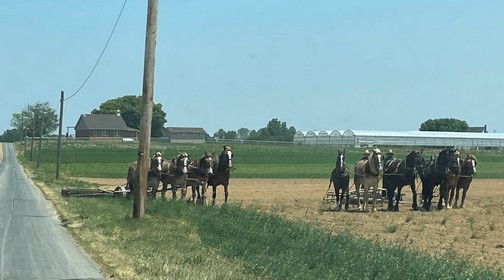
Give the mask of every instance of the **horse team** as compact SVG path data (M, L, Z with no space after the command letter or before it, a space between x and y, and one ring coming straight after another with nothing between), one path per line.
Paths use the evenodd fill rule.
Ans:
M217 186L222 185L224 189L225 203L229 194L228 190L230 175L230 171L233 169L232 160L233 155L231 146L223 146L223 150L217 158L214 153L205 152L197 159L191 161L188 154L185 152L180 153L170 161L163 159L162 154L157 152L150 161L150 167L148 173L147 186L150 191L151 197L155 199L159 187L159 183L162 183L161 195L164 200L170 184L173 199L177 199L177 190L181 188L181 198L184 199L187 194L187 188L191 186L192 192L190 202L206 204L206 194L208 186L212 186L212 204L215 204ZM131 163L128 169L127 182L127 186L132 194L134 186L138 184L138 180L136 172L137 161Z
M412 151L403 159L392 159L384 166L382 153L378 148L374 148L369 155L357 161L354 166L354 178L355 192L357 199L357 206L359 210L368 211L369 192L371 192L372 211L376 211L375 203L377 199L379 182L382 177L383 194L388 201L387 211L399 211L399 202L401 198L401 191L404 186L410 186L413 198L412 205L412 210L418 210L415 180L419 175L422 183L422 196L423 204L422 208L426 211L432 211L432 200L435 187L440 185L439 192L438 209L457 207L460 189L462 193L460 208L464 207L464 203L468 189L476 172L477 158L469 153L462 161L458 149L451 148L443 149L437 156L433 156L428 160L423 160L422 151ZM345 150L339 151L336 160L336 164L330 176L329 189L333 184L336 201L336 210L341 211L343 199L345 196L345 210L348 210L350 189L349 184L349 171L345 161ZM359 205L361 193L363 197L363 206ZM455 202L452 202L455 194Z

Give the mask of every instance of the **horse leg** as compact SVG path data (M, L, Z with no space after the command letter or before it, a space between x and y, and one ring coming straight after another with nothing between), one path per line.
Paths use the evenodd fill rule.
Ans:
M385 176L384 179L383 183L387 193L388 205L387 209L388 211L392 211L394 210L393 203L393 199L396 186L388 179L385 180Z
M440 194L439 195L438 206L438 210L442 210L443 208L443 199L446 203L448 197L448 193L447 186L445 182L443 182L440 186L439 190Z
M338 204L337 202L338 207L338 211L341 211L343 208L343 201L345 193L345 191L344 187L340 186L338 186L338 194L337 192L338 200Z
M378 181L377 179L373 187L372 196L372 211L375 212L377 211L376 206L376 202L377 196L379 192L378 191Z
M401 193L403 186L400 186L400 184L397 188L397 192L395 201L394 210L395 211L399 211L399 204L401 197Z
M181 183L183 184L180 184L181 192L181 199L185 199L185 198L187 194L187 187L185 183ZM177 188L179 187L177 186L176 186Z
M410 186L412 193L413 197L411 198L413 199L412 208L413 211L417 211L418 210L417 197L416 187L415 185L414 178L412 182L410 185Z
M396 186L392 185L390 185L387 189L387 193L388 205L387 210L390 211L394 211L394 197Z
M335 183L334 185L335 201L335 210L338 211L340 210L339 205L340 205L339 201L340 199L339 190L336 185Z
M191 193L191 198L190 197L189 202L193 201L191 202L196 203L197 190L196 187L198 186L192 185L191 184L192 195ZM192 198L192 200L190 199Z
M449 188L450 191L449 196L449 201L447 207L448 209L452 208L452 201L454 197L455 187L456 186L452 185Z
M368 211L368 202L369 196L368 198L369 192L369 185L368 187L367 182L366 182L364 183L363 184L364 188L363 197L363 205L362 210L366 212Z
M360 188L361 182L357 180L357 183L355 183L356 194L357 198L357 207L360 211L362 208L361 209L360 198Z
M424 210L427 211L431 211L431 204L433 189L434 186L430 185L432 184L424 184L423 182L422 188L423 206Z
M151 177L153 178L148 178L148 184L150 185L151 189L151 197L152 199L156 199L157 190L159 186L160 179L158 176L157 178Z
M161 183L162 181L162 187L163 185L161 192L161 194L162 200L166 200L166 199L167 183L165 178L162 178Z
M217 190L217 186L216 185L212 185L212 205L215 205L216 196L217 194L216 195Z
M458 204L460 189L457 185L455 193L455 197L453 205L453 208L458 208Z
M349 205L349 189L348 185L344 188L345 198L345 211L348 211Z
M467 192L469 187L467 186L468 187L464 187L463 190L462 197L461 201L460 208L464 208L464 204Z
M229 190L228 186L229 187L228 183L224 184L223 185L224 189L224 193L225 199L224 197L224 202L227 202L229 194Z
M203 183L201 187L202 189L202 205L207 205L207 200L206 196L208 184L206 182L204 183Z
M172 200L176 200L177 198L177 191L178 185L177 183L172 181L171 183L170 181L172 196Z

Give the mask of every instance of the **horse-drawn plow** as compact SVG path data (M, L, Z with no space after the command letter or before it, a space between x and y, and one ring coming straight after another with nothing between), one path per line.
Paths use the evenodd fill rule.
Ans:
M95 188L97 189L88 188L65 187L61 189L61 196L66 197L100 197L104 196L121 197L127 197L130 193L130 189L125 183L124 185L118 186L113 189ZM188 178L186 180L187 187L188 186L196 185L206 183L201 180ZM152 193L152 189L147 187L147 193L148 195ZM170 184L165 191L170 191L173 189ZM157 192L162 192L162 186L159 186ZM178 185L177 189L181 189L182 187Z
M328 189L322 200L324 201L322 202L330 202L332 203L336 201L336 195L334 191L330 189ZM356 205L357 205L357 195L355 190L349 192L349 204ZM382 191L386 191L385 189L379 188L378 191L379 192L377 195L376 202L382 204L387 200L386 196L382 198ZM368 194L368 199L370 203L372 200L372 194L373 190L374 189L370 188ZM359 195L360 200L361 198L361 204L363 199L364 194L364 190L361 189ZM343 205L345 202L345 196L343 196ZM401 195L404 196L404 194Z
M130 192L129 188L126 187L126 185L116 187L114 190L98 188L97 189L85 188L65 187L61 189L61 195L64 197L96 197L105 196L122 197L126 197Z

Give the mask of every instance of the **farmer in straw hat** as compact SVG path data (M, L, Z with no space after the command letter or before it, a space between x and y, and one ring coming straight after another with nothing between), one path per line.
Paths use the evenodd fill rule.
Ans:
M389 149L387 153L386 152L386 157L384 158L383 163L384 168L385 170L388 166L388 165L391 161L397 159L394 157L394 153L392 149Z
M363 155L361 159L361 160L365 160L369 159L370 153L368 149L366 149L365 151L364 149Z

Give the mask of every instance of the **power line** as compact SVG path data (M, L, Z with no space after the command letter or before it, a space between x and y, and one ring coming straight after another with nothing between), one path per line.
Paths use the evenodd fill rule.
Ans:
M102 50L100 55L91 71L80 87L74 93L64 100L65 101L71 98L77 94L84 86L90 78L100 61L109 43L123 12L124 8L126 4L127 0L124 0L124 2L121 9L119 14L116 20L112 30L104 47Z

